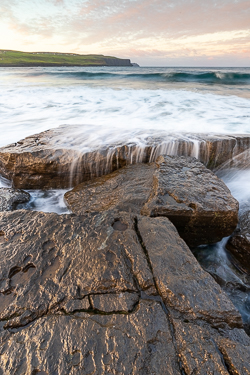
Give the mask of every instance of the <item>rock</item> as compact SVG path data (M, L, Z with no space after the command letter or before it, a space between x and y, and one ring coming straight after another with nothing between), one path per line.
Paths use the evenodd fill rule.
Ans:
M160 154L173 155L195 156L212 170L246 150L250 148L250 137L246 135L223 136L219 135L189 134L184 135L164 134L160 137L155 137L153 134L145 138L143 134L138 134L138 139L143 139L137 143L132 142L127 134L119 135L120 138L109 144L109 137L93 140L93 126L83 125L79 126L63 126L28 137L16 143L0 148L0 174L13 182L15 188L29 189L54 188L65 188L76 185L91 178L107 174L126 165L139 162L154 162ZM102 127L99 133L103 135Z
M78 216L52 214L20 210L0 213L1 246L0 275L0 374L87 374L172 374L224 374L230 373L248 374L250 370L249 354L250 339L244 332L240 315L210 275L203 271L171 222L165 217L152 218L113 210L102 213L92 213Z
M234 329L229 331L224 331L220 330L220 333L214 329L203 323L195 324L187 320L173 319L173 326L175 330L176 342L176 346L177 350L180 354L180 361L183 363L184 374L226 374L240 374L248 375L250 372L249 362L250 354L250 339L243 330ZM233 339L229 336L234 336Z
M108 175L94 179L89 182L84 182L65 194L65 200L69 208L76 214L82 214L86 212L101 212L115 208L119 210L137 213L153 217L158 216L167 216L177 228L180 235L188 245L193 247L201 244L214 243L231 234L237 225L238 217L238 203L232 196L227 186L202 164L193 158L165 156L157 159L156 163L146 164L139 164L125 167Z
M70 182L70 174L71 166L74 160L80 157L80 153L74 150L70 150L59 146L53 148L52 135L55 137L54 142L57 143L56 138L56 132L47 131L40 134L29 137L17 143L12 144L2 149L0 160L0 174L6 178L12 181L14 187L35 189L46 188L63 188L69 186Z
M103 57L104 65L111 66L127 66L131 67L133 66L130 60L131 59L110 58L112 57Z
M154 281L145 256L142 252L134 228L134 222L130 217L125 215L122 220L126 226L126 231L121 231L113 225L117 217L115 213L74 217L76 216L39 213L30 211L20 210L9 213L2 213L0 217L1 243L1 254L2 260L0 266L1 281L0 286L0 319L7 319L6 327L22 326L56 308L65 306L69 310L68 301L77 300L79 304L84 297L104 293L117 293L117 297L126 291L130 293L146 290L150 293L156 293L154 286ZM130 310L132 305L124 299L124 304ZM101 302L96 302L100 309ZM115 305L112 300L110 306ZM104 303L106 310L108 304ZM83 309L87 308L84 303Z
M68 192L64 195L65 202L70 209L76 214L83 214L87 212L103 212L115 208L120 211L134 212L139 214L152 193L154 185L154 173L157 167L155 164L139 164L128 166L118 170L110 174L84 182L78 185L72 190Z
M159 304L153 301L142 301L137 311L133 314L93 315L88 315L88 318L80 318L73 315L58 315L44 317L22 330L18 330L13 334L1 332L2 340L0 360L0 374L13 373L22 366L22 374L28 374L43 371L47 374L77 374L81 375L100 374L119 374L123 375L136 374L163 374L171 375L180 373L167 317Z
M66 300L66 303L62 303L61 306L62 309L67 313L73 313L86 310L90 310L90 305L88 296L85 297L81 299L78 299Z
M215 338L217 346L222 355L225 364L229 374L241 374L248 375L250 372L249 366L250 360L249 342L249 338L243 332L239 332L239 330L232 330L233 334L225 335L230 337L217 336Z
M15 209L16 205L20 203L24 203L29 201L30 197L29 193L26 192L21 190L17 190L9 188L0 188L0 211L10 211L14 209Z
M128 312L133 310L137 304L139 300L139 298L138 294L125 292L126 293L114 294L103 294L90 296L90 299L94 310L96 310L103 311L107 313L114 312Z
M238 170L242 170L249 169L250 165L250 149L245 149L247 150L242 149L245 150L239 153L236 153L236 155L232 155L232 158L226 160L216 168L219 175L219 173L225 174L225 170L231 171Z
M167 225L167 218L156 218L151 221L144 217L139 217L137 225L138 235L150 262L150 267L154 276L158 292L162 297L165 304L180 312L182 317L189 319L203 319L209 322L211 325L218 326L226 322L230 326L241 326L241 319L239 313L235 314L235 310L228 298L211 276L201 268L197 261L194 263L194 256L184 242L176 234L176 230L173 226Z
M245 272L250 274L250 211L246 211L240 215L239 222L239 226L234 233L229 239L227 243L226 247L232 256L232 260L234 264Z
M1 318L0 323L0 374L14 373L21 374L107 374L145 374L170 375L198 373L202 375L235 373L246 374L250 372L249 356L250 339L241 328L242 324L240 315L211 276L202 270L189 249L168 219L161 217L153 218L116 211L78 216L19 211L0 213L0 227L2 236L0 270L1 274L0 293Z

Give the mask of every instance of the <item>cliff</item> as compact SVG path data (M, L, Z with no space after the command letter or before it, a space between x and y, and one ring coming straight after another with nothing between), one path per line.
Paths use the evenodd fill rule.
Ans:
M0 67L22 67L45 66L132 66L132 65L129 59L120 59L112 56L96 55L84 55L68 53L37 52L25 52L6 50L0 50Z

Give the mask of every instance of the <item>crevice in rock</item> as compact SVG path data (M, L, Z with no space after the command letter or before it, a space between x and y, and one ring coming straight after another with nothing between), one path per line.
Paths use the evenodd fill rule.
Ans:
M235 367L234 367L229 358L227 354L228 353L225 353L221 347L220 349L216 343L215 342L215 346L219 353L222 360L222 362L226 369L230 375L234 375L239 374L239 373Z
M10 286L5 290L1 291L0 292L0 296L2 294L3 295L7 295L11 294L14 290L14 288Z
M16 274L21 271L21 267L15 266L16 267L12 267L9 272L8 278L10 279Z
M103 315L107 316L114 315L128 315L132 314L137 311L140 302L140 298L134 305L132 309L127 311L121 311L123 310L107 312L99 310L94 308L86 309L79 309L75 310L72 312L66 312L63 307L59 310L56 311L60 313L61 314L74 318L76 313L81 313L81 312L89 314L89 316L98 315ZM54 316L59 314L53 313L52 315L50 311L47 312L42 315L39 315L33 319L34 320L28 322L25 324L16 324L15 326L7 327L4 326L3 329L8 331L13 334L27 328L38 320L44 317ZM2 319L1 321L7 321L10 319Z
M30 314L26 319L26 321L17 323L11 322L12 319L17 318L21 318L22 316L28 310L23 310L15 313L5 318L0 319L0 322L6 322L4 329L10 332L15 333L15 329L16 330L27 327L28 325L45 316L54 315L59 312L64 314L68 316L74 316L74 314L82 312L86 313L90 315L128 315L134 313L138 308L140 301L146 298L141 298L138 292L138 301L135 302L132 309L128 310L118 310L106 312L95 308L90 297L97 295L107 295L112 294L117 296L121 293L128 293L135 294L135 291L126 290L122 291L119 291L119 293L115 292L99 293L92 293L80 299L88 298L89 303L90 307L89 309L77 309L71 312L67 312L63 307L60 307L61 303L65 300L65 298L52 306L51 308L39 314L39 311L35 312L35 311ZM12 325L7 325L9 321Z
M36 266L32 263L28 263L22 270L23 273L25 273L31 268L36 268Z
M159 294L160 295L157 284L155 279L151 262L149 256L148 252L144 243L138 227L138 221L137 217L135 217L134 222L134 229L138 239L138 241L144 253L150 270L152 274L155 287Z
M125 292L131 293L140 292L141 290L139 282L135 274L134 275L132 264L130 259L127 253L126 252L125 248L122 247L121 251L123 255L124 260L127 265L129 269L131 274L133 277L134 284L137 290L136 291L132 291L128 290Z
M66 315L74 316L74 314L82 312L92 315L129 315L135 312L137 309L139 305L140 301L140 298L133 306L133 308L127 311L123 310L118 310L106 312L107 311L100 310L91 306L90 309L77 309L71 312L68 312L68 313L62 308L60 311L64 313Z
M127 293L136 294L136 292L139 296L140 290L124 289L122 289L118 291L105 291L90 293L85 295L81 298L76 298L78 299L82 299L86 297L101 295L111 295L109 294L115 295L119 295L121 293Z
M138 221L137 217L135 217L134 224L134 229L144 254L145 254L148 264L149 268L151 271L153 278L155 287L158 293L158 296L153 296L153 298L150 297L152 296L147 296L146 293L142 294L145 298L145 294L147 297L147 299L153 299L157 298L157 300L160 304L163 310L167 317L172 338L172 342L175 349L177 359L177 364L178 364L181 375L187 375L184 368L183 364L180 358L180 354L178 352L176 342L175 331L171 315L168 309L164 303L154 275L153 270L153 269L147 249L143 241L143 239L139 230L138 225Z
M227 372L231 375L235 375L235 373L230 372L230 369L226 361L225 360L223 353L221 351L216 343L213 339L212 337L211 339L212 341L215 347L215 348L219 355L221 359L221 361Z
M174 199L177 204L182 204L186 206L186 207L190 207L190 208L194 209L196 208L194 204L190 203L192 204L187 205L184 201L184 200L178 198L172 193L168 191L167 193L170 197Z
M16 327L10 328L12 327L8 328L3 328L12 334L14 334L23 330L26 329L34 324L36 320L40 319L41 318L43 317L38 317L37 319L32 321L33 322L30 322L25 325L23 325Z
M90 295L87 296L89 303L89 304L92 310L94 310L94 307L92 301L90 297Z
M232 369L231 364L229 362L228 357L227 359L224 355L223 357L225 365L225 366L227 370L230 375L234 375L238 374L238 370L237 372Z

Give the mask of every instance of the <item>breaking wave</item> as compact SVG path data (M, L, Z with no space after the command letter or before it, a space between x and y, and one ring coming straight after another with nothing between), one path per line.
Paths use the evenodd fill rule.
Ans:
M208 84L236 85L241 84L250 84L250 74L245 73L214 71L202 72L163 72L145 73L145 69L141 74L139 68L137 73L127 71L125 72L108 72L100 71L96 72L86 71L48 71L30 72L26 75L33 77L50 76L60 78L87 80L112 80L114 79L127 80L152 81L164 83L185 82L192 82Z

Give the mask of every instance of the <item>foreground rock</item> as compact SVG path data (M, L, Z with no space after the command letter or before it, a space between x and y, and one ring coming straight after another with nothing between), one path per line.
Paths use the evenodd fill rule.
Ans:
M247 211L240 215L239 226L235 232L230 238L227 243L226 247L227 249L233 257L233 261L235 265L250 275L250 211Z
M156 163L134 165L123 168L108 175L94 179L89 182L84 182L65 194L65 200L69 208L76 214L82 214L88 212L101 212L115 208L122 211L126 211L153 217L160 216L167 216L177 228L180 235L190 247L208 243L214 243L231 234L237 225L238 217L238 203L232 196L227 186L202 164L194 158L176 157L167 156L158 158Z
M18 204L28 202L30 198L30 194L26 192L21 190L17 190L9 188L0 188L0 211L10 211L14 209Z
M121 135L117 142L108 143L108 139L104 144L105 136L96 140L91 126L79 126L61 127L28 137L23 140L0 149L0 174L6 178L13 181L13 186L17 188L29 189L52 188L65 188L76 185L91 178L109 173L126 165L138 162L151 162L156 160L158 156L163 154L172 155L195 156L212 170L231 159L235 156L250 148L250 136L236 135L232 136L191 134L177 135L168 135L164 134L160 137L150 136L137 144L131 142L127 134ZM99 134L103 135L102 127ZM142 134L137 134L139 140Z
M195 374L250 374L250 339L242 329L241 317L227 297L209 274L202 270L189 249L167 218L153 218L116 211L81 216L49 214L21 211L0 214L1 225L0 298L0 374L109 374Z

